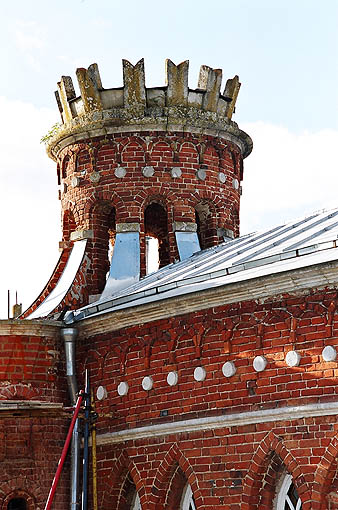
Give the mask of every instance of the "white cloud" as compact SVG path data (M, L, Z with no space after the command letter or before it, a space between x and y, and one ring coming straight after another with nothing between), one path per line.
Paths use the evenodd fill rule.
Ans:
M335 190L338 183L338 158L336 148L338 144L338 131L330 130L321 130L315 133L305 132L299 134L291 132L287 128L260 122L240 126L253 137L254 145L253 151L244 164L243 193L241 203L241 229L243 233L273 225L317 209L336 207L338 203Z
M40 143L40 139L55 121L55 111L44 109L37 109L33 105L0 97L0 109L2 120L0 127L0 230L1 234L0 267L0 318L7 317L7 289L11 289L13 295L18 289L19 299L26 307L36 297L48 279L58 257L58 241L60 237L60 218L55 165L47 156L43 147Z

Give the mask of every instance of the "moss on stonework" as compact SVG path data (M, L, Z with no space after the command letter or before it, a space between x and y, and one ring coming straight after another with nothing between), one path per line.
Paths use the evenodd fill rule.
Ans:
M44 143L46 145L48 144L49 140L55 136L63 125L58 122L56 123L55 123L45 135L40 139L40 143Z

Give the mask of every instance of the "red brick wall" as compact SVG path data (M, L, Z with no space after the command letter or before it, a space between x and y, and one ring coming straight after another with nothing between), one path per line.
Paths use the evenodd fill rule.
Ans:
M29 510L33 510L44 507L62 449L69 424L69 418L56 413L43 415L41 411L13 411L11 415L1 407L0 414L0 510L7 510L7 504L11 498L22 497L26 499ZM57 328L53 334L43 330L41 323L35 327L42 329L41 334L28 333L35 326L28 323L15 324L4 320L0 326L0 406L6 401L12 401L22 407L36 401L69 404L64 371L64 355ZM67 466L62 476L53 508L63 510L69 505L69 474ZM21 330L16 334L2 334L10 328Z
M120 134L112 135L72 146L61 151L58 162L61 169L67 165L67 171L63 180L66 185L66 192L62 194L62 205L64 221L64 239L68 238L69 223L68 218L73 217L77 229L94 229L94 239L89 242L88 251L91 260L102 259L102 236L95 226L95 209L101 204L108 204L116 209L116 223L141 223L141 270L144 275L145 269L144 213L146 206L153 201L163 204L168 214L168 239L170 247L169 258L171 262L178 258L173 229L173 221L182 221L195 222L195 209L198 204L208 204L213 213L207 219L208 224L202 241L206 247L223 241L216 233L217 227L231 229L235 235L239 235L239 214L240 190L233 187L233 178L240 179L240 168L242 159L238 147L231 143L205 136L177 133L160 133L146 132L139 136ZM96 294L102 291L105 279L106 265L102 260L93 267L94 278L88 282L88 294ZM113 171L119 166L126 168L128 174L123 178L117 178ZM156 173L151 177L144 177L141 170L146 166L153 166ZM182 171L181 178L172 178L170 172L173 167L180 167ZM197 179L196 171L201 168L206 169L206 177L204 181ZM221 184L218 179L218 172L223 172L226 176L226 184ZM101 176L98 182L92 182L93 172L97 172ZM79 186L73 187L73 177L80 178Z
M321 354L325 344L338 347L337 296L335 291L326 290L301 296L287 296L262 303L254 301L222 306L170 319L153 322L82 340L80 345L81 373L84 366L89 367L94 387L105 385L109 397L98 403L98 434L180 420L226 415L246 411L254 411L337 401L336 381L338 362L324 362ZM216 508L250 510L271 508L276 484L284 468L292 473L305 510L327 508L327 494L336 488L337 416L302 418L184 433L130 441L123 445L102 445L99 449L99 477L101 485L102 508L118 508L118 494L129 472L141 497L143 510L171 508L166 499L174 476L178 477L178 465L193 488L198 509ZM300 353L301 361L298 367L288 367L284 356L292 349ZM268 361L266 369L259 373L253 369L252 362L256 355L264 355ZM235 363L238 372L230 378L224 378L221 365L230 360ZM177 370L180 382L174 387L167 386L166 377L170 370ZM195 382L193 373L196 366L204 366L207 374L204 382ZM141 388L143 376L152 376L154 388L147 393ZM129 394L120 398L116 390L121 380L129 383ZM162 410L169 411L167 416L160 416Z

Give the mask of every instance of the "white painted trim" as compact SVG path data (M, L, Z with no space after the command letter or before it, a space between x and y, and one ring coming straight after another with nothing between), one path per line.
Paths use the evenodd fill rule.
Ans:
M122 430L117 432L108 433L97 436L97 443L100 445L109 444L152 437L157 437L172 434L178 434L184 432L201 431L229 427L276 421L291 420L312 417L338 415L338 402L330 402L326 403L319 403L300 406L285 407L276 409L268 409L257 411L230 414L226 415L201 418L172 422Z
M278 495L277 504L276 510L285 510L285 505L286 501L288 503L288 507L293 509L294 510L300 510L301 506L301 500L298 495L298 499L295 508L294 506L290 500L288 493L289 489L293 482L292 476L291 475L287 473L284 478L283 482Z
M182 497L180 506L180 510L189 510L191 509L196 510L193 498L192 490L190 484L187 484L183 492L183 496Z

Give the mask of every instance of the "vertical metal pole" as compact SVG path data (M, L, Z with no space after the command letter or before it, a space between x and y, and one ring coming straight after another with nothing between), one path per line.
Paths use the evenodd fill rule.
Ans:
M8 289L7 303L8 307L8 319L10 319L10 290Z
M63 466L69 446L71 440L73 429L79 413L83 397L83 390L81 390L79 394L74 412L69 429L67 435L66 439L58 465L47 500L45 507L45 510L50 510L54 497Z
M88 445L89 437L89 431L90 409L90 393L89 374L86 368L85 375L85 418L84 437L83 460L83 474L82 497L82 510L87 510L88 504L88 476L89 454L89 449Z
M92 468L93 490L93 510L98 510L97 491L97 464L96 441L96 424L94 419L92 423ZM95 404L94 393L92 389L91 394L91 409L94 414L95 412Z

